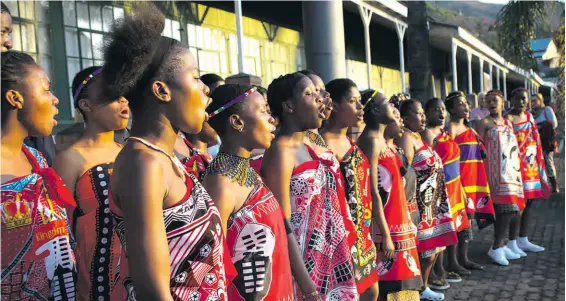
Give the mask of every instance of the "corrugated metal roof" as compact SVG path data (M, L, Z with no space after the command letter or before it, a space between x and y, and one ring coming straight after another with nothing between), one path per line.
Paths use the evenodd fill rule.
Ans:
M551 38L547 38L545 39L539 39L531 41L531 48L533 52L545 51L547 48L551 40Z

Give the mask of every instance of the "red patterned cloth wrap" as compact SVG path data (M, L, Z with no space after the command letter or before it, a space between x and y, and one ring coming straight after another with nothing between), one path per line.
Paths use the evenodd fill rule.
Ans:
M73 216L72 227L74 236L77 242L75 252L78 269L77 290L78 300L109 300L111 288L116 272L117 263L120 257L120 243L117 235L114 231L114 221L109 207L108 186L113 167L112 163L96 165L91 168L80 177L75 186L75 199L77 203Z
M297 239L308 272L323 300L359 300L350 251L356 239L356 233L346 205L343 183L339 169L339 163L331 152L322 153L319 157L308 145L307 147L313 160L302 163L294 170L291 179L290 193L292 214L291 215L291 227ZM295 283L294 292L296 300L302 300L303 296L299 286Z
M484 162L487 167L487 172L491 195L494 205L495 210L502 212L518 211L525 208L525 203L521 173L521 165L519 157L519 147L510 122L504 118L504 120L495 122L494 126L486 132L483 141L486 143L487 155Z
M525 199L549 198L550 194L550 189L546 175L546 170L544 156L541 145L540 138L534 119L529 112L524 112L527 116L527 121L515 124L513 128L519 148L519 155L524 194Z
M194 175L201 181L202 181L206 172L206 169L212 160L210 157L202 153L190 143L187 138L183 136L183 139L190 151L190 156L185 158L180 161L184 166L186 170Z
M293 283L289 258L287 236L284 223L284 216L279 204L271 192L264 184L253 190L240 209L229 217L226 239L232 261L238 273L228 288L228 300L267 300L280 301L293 299Z
M77 268L74 254L71 245L73 239L68 221L68 212L72 212L76 204L70 192L55 171L47 166L46 160L36 149L23 145L22 150L32 166L32 173L26 176L18 177L1 184L0 190L1 194L2 216L1 235L2 241L1 264L2 272L1 280L2 300L73 300L77 298L75 285Z
M170 290L174 301L182 301L227 300L227 289L228 283L236 274L234 267L231 262L222 229L220 215L212 200L204 188L193 174L189 173L186 179L187 192L181 201L170 207L163 209L163 215L170 256ZM118 267L119 271L111 295L111 300L120 300L127 301L136 300L135 285L130 277L127 257L128 249L126 242L126 231L122 211L110 197L110 205L115 221L115 230L120 240L121 246L121 255Z
M250 165L259 175L263 158L264 154L262 154L251 158L250 161Z
M487 153L484 145L481 141L478 134L471 128L466 128L468 129L453 139L457 142L460 148L460 178L465 192L468 198L467 213L473 213L479 228L481 229L490 225L495 221L495 213L489 187L488 179L482 155Z
M442 161L438 155L422 138L418 139L413 138L413 142L417 148L413 160L412 165L415 170L417 177L417 203L420 215L420 220L417 226L418 232L418 250L428 256L434 254L434 250L458 243L457 234L450 211L450 203L448 199L443 167Z
M392 260L384 259L382 252L382 236L378 228L374 224L372 233L373 239L380 254L377 258L380 288L387 288L387 294L404 290L418 290L422 285L422 279L416 242L417 230L411 219L401 173L402 162L397 154L397 150L392 146L388 146L379 157L378 171L379 179L378 186L385 216L395 250L395 256Z
M442 131L435 139L433 148L441 158L443 165L444 175L448 196L450 202L452 218L454 222L457 232L470 228L470 224L466 212L466 205L467 197L462 188L462 184L460 178L460 149L457 143L446 132Z
M356 240L351 252L352 256L352 260L358 292L362 293L378 281L377 267L376 262L376 250L371 237L372 198L371 193L370 165L368 159L354 142L350 141L351 147L340 162L340 169L345 182L345 186L346 200L356 233Z

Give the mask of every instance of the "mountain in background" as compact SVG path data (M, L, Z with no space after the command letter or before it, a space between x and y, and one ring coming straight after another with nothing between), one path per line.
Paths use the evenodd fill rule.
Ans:
M473 17L487 17L491 24L495 21L497 14L501 9L504 5L487 3L476 1L430 1L431 5L437 8L450 10L455 12L464 16Z

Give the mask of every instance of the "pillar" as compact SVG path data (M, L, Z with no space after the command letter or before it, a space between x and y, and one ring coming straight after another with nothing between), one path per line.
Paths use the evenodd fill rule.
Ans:
M494 89L494 85L493 82L494 84L493 71L492 73L493 66L491 62L488 63L489 68L490 84L490 89Z
M497 90L501 90L500 87L500 70L496 65L496 86Z
M371 21L372 15L372 11L360 5L358 8L364 25L364 30L365 50L367 70L368 89L371 89L372 82L371 73L371 66L372 68L371 57L370 34L369 29Z
M303 26L307 67L315 72L326 82L336 78L344 78L346 75L346 56L344 36L344 26L342 1L305 1L302 3L303 13Z
M406 26L402 24L398 23L396 23L397 32L399 48L400 71L401 82L402 92L404 93L406 92L405 75L404 54L404 43L403 43Z
M453 39L452 42L451 48L452 62L452 71L453 87L453 91L458 91L457 72L457 60L456 56L457 52L457 46Z
M470 50L466 50L467 54L468 72L468 94L472 94L473 93L472 76L472 53Z
M506 74L507 73L503 72L503 92L505 101L507 101L508 100L507 95L507 91L506 78Z
M244 73L244 64L243 41L243 28L242 17L241 0L235 0L235 5L236 25L237 31L238 53L238 67L239 73Z
M479 65L480 75L480 92L485 92L484 87L484 73L483 68L484 64L484 60L481 56L479 59L480 67Z

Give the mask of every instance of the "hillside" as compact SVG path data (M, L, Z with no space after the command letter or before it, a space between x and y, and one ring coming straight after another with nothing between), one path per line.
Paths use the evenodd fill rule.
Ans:
M472 17L487 17L492 24L496 18L497 14L503 5L487 3L476 1L430 1L431 5L437 8L445 9L460 13L465 16Z

